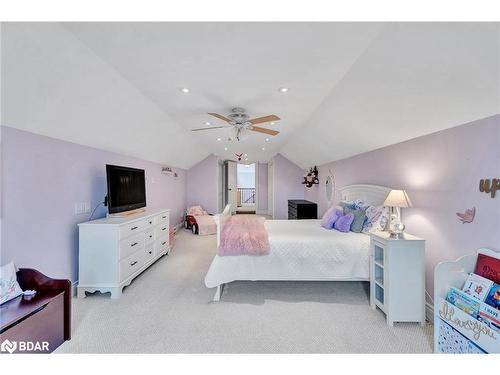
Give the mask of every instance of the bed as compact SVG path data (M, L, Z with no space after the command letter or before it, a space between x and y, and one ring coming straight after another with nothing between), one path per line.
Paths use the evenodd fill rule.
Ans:
M209 288L217 288L213 300L219 302L225 284L235 281L369 281L369 256L370 238L367 234L350 232L344 233L333 230L326 230L320 226L320 220L266 220L265 225L269 237L270 251L268 255L258 256L243 255L239 256L215 256L205 278L205 285ZM382 205L391 188L374 185L351 185L340 189L338 200L353 201L359 199L370 205ZM224 212L215 216L217 227L217 244L219 245L221 231L225 222L230 216L230 207L226 206Z

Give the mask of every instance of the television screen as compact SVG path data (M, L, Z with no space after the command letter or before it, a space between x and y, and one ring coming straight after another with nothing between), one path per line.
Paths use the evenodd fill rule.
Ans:
M145 177L145 173L144 170L119 166L110 165L106 165L107 180L108 208L109 213L115 213L132 210L146 206Z

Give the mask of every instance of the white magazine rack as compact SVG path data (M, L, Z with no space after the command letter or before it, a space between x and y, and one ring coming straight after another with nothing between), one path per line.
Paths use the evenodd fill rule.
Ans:
M453 287L461 290L469 274L474 271L478 254L482 253L500 259L500 252L482 248L474 254L464 256L454 261L440 263L436 266L434 276L434 352L439 353L500 353L500 334L478 320L446 301L447 292Z

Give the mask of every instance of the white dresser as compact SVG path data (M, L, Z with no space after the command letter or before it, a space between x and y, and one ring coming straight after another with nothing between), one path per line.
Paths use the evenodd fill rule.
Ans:
M85 298L85 292L111 292L111 298L120 298L123 287L130 284L132 280L162 256L169 253L169 210L160 210L158 211L147 211L140 214L127 217L110 217L79 224L79 267L78 298Z

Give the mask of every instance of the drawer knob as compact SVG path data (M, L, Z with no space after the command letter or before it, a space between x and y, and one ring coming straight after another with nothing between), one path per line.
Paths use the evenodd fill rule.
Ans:
M136 242L132 244L131 243L131 247L133 247L139 244Z
M164 228L160 229L163 231L167 229L166 227Z
M152 254L152 251L147 252L150 254Z
M133 266L139 262L135 261L131 263L130 262L130 266Z
M134 227L132 227L131 230L135 230L139 228L136 226Z
M166 216L162 216L162 219L166 219L168 217Z
M153 236L154 235L149 235L149 238L152 238Z
M167 242L162 242L162 245L165 245L166 243Z
M152 224L152 221L149 221L149 224Z

